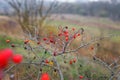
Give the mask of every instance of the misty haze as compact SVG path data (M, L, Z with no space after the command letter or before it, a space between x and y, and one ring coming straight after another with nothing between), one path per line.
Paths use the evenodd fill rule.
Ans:
M0 0L0 80L120 80L120 0Z

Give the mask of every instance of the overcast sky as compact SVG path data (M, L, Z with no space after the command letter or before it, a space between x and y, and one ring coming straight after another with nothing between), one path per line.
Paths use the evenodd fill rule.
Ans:
M97 0L59 0L57 1L67 2L65 1L70 2L81 1L99 1Z
M72 2L79 1L83 2L90 1L99 1L97 0L58 0L56 1L65 2ZM51 1L53 0L49 0L47 1Z

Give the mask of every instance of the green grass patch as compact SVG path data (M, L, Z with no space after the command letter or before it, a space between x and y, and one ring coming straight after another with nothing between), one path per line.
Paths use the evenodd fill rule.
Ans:
M23 44L22 40L21 40L14 38L4 35L0 35L0 49L9 48L10 46L10 44L14 43L15 44L19 44L17 45ZM6 43L6 40L10 40L10 43Z

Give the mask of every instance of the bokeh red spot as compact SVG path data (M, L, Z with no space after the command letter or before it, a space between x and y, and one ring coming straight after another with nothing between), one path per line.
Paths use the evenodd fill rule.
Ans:
M41 79L39 80L50 80L50 77L48 73L44 73L41 75Z
M17 64L21 63L23 59L22 56L23 55L17 54L13 56L13 62Z
M6 67L7 66L10 59L12 58L13 54L12 50L10 49L3 49L5 50L0 50L0 68L2 68L2 69Z

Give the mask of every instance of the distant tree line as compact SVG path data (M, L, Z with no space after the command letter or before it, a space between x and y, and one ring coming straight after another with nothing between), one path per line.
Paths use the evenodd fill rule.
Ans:
M111 2L100 1L94 2L90 2L82 3L78 1L79 2L73 3L57 3L57 5L54 5L52 11L50 9L51 13L62 13L73 14L77 14L87 16L93 16L104 17L108 17L112 19L113 20L120 20L120 1L118 0L111 0ZM10 9L12 8L6 5L5 7L1 9L0 13L1 15L1 13L5 15L6 14L7 16L7 13L15 15L16 14L11 13L13 12L13 9ZM49 9L49 4L51 3L47 2L44 1L44 8L43 6L44 10L43 13L45 16L45 12L44 12L46 8ZM38 6L42 5L40 4L42 3L37 3Z
M67 13L74 14L78 14L86 16L93 16L104 17L108 17L114 20L120 20L120 3L118 2L110 2L112 3L99 1L98 2L94 2L84 3L63 3L58 5L58 7L56 7L53 11L53 13Z

